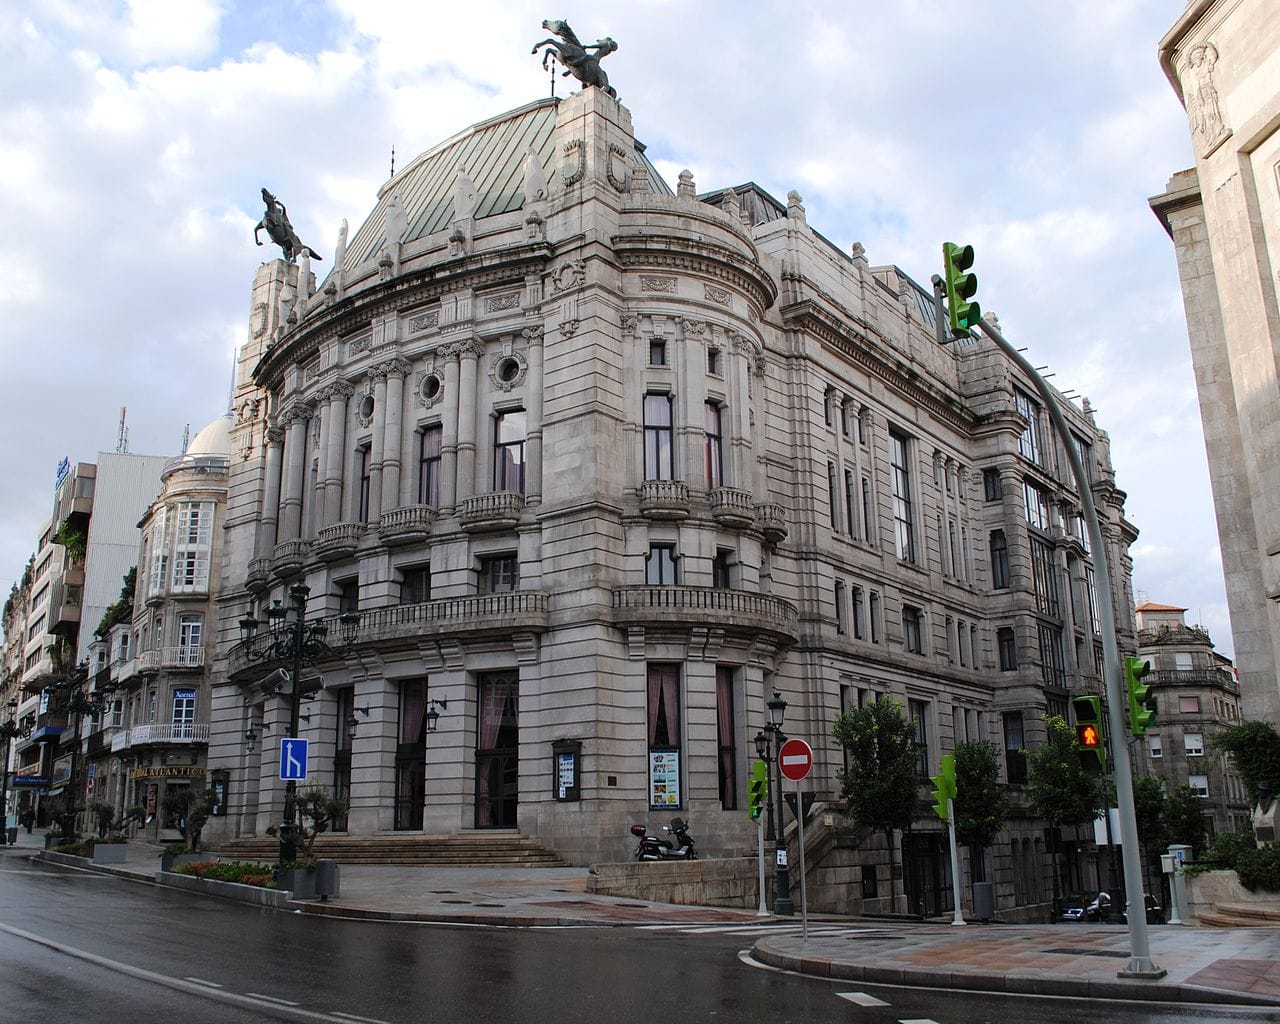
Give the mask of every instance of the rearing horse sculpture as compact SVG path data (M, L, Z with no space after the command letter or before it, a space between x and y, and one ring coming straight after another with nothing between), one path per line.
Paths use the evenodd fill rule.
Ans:
M280 246L284 257L288 263L293 263L298 255L305 251L311 258L319 261L323 258L309 247L303 244L296 233L289 220L286 207L264 187L260 192L266 207L264 215L255 228L254 236L256 245L263 245L258 234L265 229L272 242Z
M573 75L585 86L593 86L601 89L616 99L617 92L609 85L607 75L600 66L600 59L617 50L618 44L609 37L604 37L593 44L583 45L566 21L554 20L543 20L542 27L559 37L559 41L549 38L536 44L530 52L535 54L543 47L547 47L543 55L543 69L547 68L548 61L554 53L567 70L561 72L563 76Z

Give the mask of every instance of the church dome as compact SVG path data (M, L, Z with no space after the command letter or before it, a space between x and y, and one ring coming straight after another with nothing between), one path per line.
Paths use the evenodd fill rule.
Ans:
M229 456L231 451L230 437L231 415L226 414L202 428L190 443L185 454L189 456Z

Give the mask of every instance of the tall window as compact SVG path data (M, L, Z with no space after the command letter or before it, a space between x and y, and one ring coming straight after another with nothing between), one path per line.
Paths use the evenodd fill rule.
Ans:
M526 412L522 409L498 413L495 420L494 431L494 491L508 491L523 494L525 485Z
M361 446L357 451L358 488L356 518L357 522L367 522L369 518L370 504L370 473L371 451L370 446Z
M359 584L358 577L350 577L345 579L335 581L335 587L338 593L339 600L338 602L340 614L359 611Z
M1002 627L997 630L997 640L999 667L1001 671L1015 671L1018 666L1017 662L1016 639L1014 630L1009 627Z
M847 512L846 531L849 537L856 538L857 534L857 493L854 474L852 470L844 469L844 480L845 502Z
M731 667L717 665L716 679L718 753L718 785L720 802L723 810L736 810L738 806L737 764L735 716L735 670Z
M674 809L682 806L681 787L681 748L682 742L681 719L680 668L678 664L655 664L648 665L647 674L649 769L649 793L650 807L654 809Z
M923 654L922 625L923 613L919 608L905 604L902 609L902 624L904 649L910 653Z
M150 540L149 547L151 554L148 577L148 595L161 595L167 578L171 540L169 510L167 506L161 506L153 517L150 526Z
M916 766L917 776L921 779L928 778L928 769L930 762L928 746L928 702L911 699L908 703L908 711L914 730L918 748L918 757Z
M518 559L514 554L505 553L482 558L479 573L479 593L490 594L515 591L518 586Z
M197 667L201 664L203 616L197 614L183 614L178 619L179 631L178 637L179 647L177 657L179 666Z
M999 469L992 467L983 469L984 499L988 502L1000 501L1003 497L1003 486Z
M1027 425L1019 439L1019 453L1030 461L1041 464L1041 407L1034 399L1016 387L1014 393L1015 410L1028 421Z
M723 455L721 425L721 407L714 402L706 402L704 408L705 446L705 469L708 488L717 488L723 485Z
M838 579L834 584L834 592L836 631L838 635L846 635L848 631L847 618L846 584Z
M1085 566L1085 576L1086 592L1088 603L1090 623L1092 631L1096 634L1101 634L1101 622L1098 607L1098 599L1094 569L1092 566Z
M733 554L732 549L717 549L712 565L712 586L719 589L730 589L732 585L731 562Z
M1045 685L1060 687L1065 687L1066 680L1061 628L1045 623L1040 623L1038 627L1042 678Z
M855 585L852 589L853 634L855 639L861 640L865 638L865 610L863 604L863 591L861 587Z
M881 605L880 596L877 591L871 591L869 595L869 622L870 638L872 643L880 643L881 633Z
M401 571L400 603L404 605L424 603L430 601L430 569L429 565L403 567Z
M1027 769L1022 715L1020 711L1004 712L1002 718L1007 778L1009 784L1023 784L1027 777Z
M1073 432L1068 434L1070 442L1075 449L1082 465L1086 485L1092 484L1093 480L1092 451L1092 445Z
M1045 492L1031 480L1024 480L1024 501L1028 525L1042 531L1050 531L1052 520L1049 505L1049 499Z
M424 428L420 435L418 503L430 506L438 506L440 498L440 479L442 452L442 429L439 425Z
M668 394L646 394L644 402L645 480L674 480L673 463L673 431L672 400Z
M1032 559L1033 581L1037 610L1042 614L1055 617L1060 617L1060 607L1057 568L1054 561L1054 548L1050 543L1033 534L1029 539Z
M678 584L678 563L675 546L666 544L652 544L646 560L646 584L652 586Z
M915 563L912 491L907 438L892 430L889 435L896 553L900 560Z
M834 463L828 461L827 466L828 482L829 514L830 524L833 531L839 531L839 498L836 479L836 467Z
M870 478L864 475L861 479L862 509L862 521L863 539L869 543L872 543L873 520L873 504Z
M208 591L214 510L214 501L186 502L179 504L174 542L173 587L176 592L203 592Z
M188 739L192 736L196 710L196 689L177 689L173 691L172 717L173 735L175 739Z

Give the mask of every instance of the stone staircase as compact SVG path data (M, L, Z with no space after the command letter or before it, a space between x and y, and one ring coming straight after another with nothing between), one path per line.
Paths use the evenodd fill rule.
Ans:
M326 834L317 838L314 848L315 857L335 860L340 864L368 864L483 867L488 866L555 867L569 866L565 860L533 839L517 831L499 830L464 831L446 836L429 836L413 833L382 834L369 836L350 836L339 834ZM245 837L228 841L210 848L209 852L228 859L274 861L279 853L279 840L269 837Z
M1197 923L1206 927L1263 927L1280 928L1280 901L1264 902L1215 903L1210 911L1199 913L1196 919Z

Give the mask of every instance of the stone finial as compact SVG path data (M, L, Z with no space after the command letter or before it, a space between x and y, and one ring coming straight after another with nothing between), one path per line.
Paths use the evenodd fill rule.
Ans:
M1000 331L1000 322L997 315L994 311L988 310L983 313L983 319L989 323L995 331Z
M478 204L478 198L476 186L465 170L465 166L460 165L457 170L453 192L454 210L454 220L467 219L473 217Z
M386 211L386 232L388 245L395 247L402 243L407 232L408 224L407 215L398 193L392 193L387 202Z
M788 207L787 214L789 218L795 219L806 222L806 213L805 208L802 203L802 196L795 190L791 190L788 194Z
M738 198L736 193L732 188L726 191L722 205L722 211L732 218L736 219L740 219L740 208Z
M526 208L530 205L548 199L548 183L540 160L530 144L524 162L524 194Z
M854 262L867 265L869 261L864 247L861 242L855 241L851 247L851 255Z
M679 198L696 199L696 187L693 174L690 170L686 169L680 172L678 178L678 183L677 194Z

